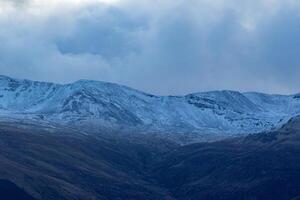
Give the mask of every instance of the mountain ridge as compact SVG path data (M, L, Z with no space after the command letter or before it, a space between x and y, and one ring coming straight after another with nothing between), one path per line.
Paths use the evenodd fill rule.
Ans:
M59 84L10 78L6 76L0 76L0 116L5 117L40 120L82 128L98 131L104 129L125 130L148 133L159 133L164 134L171 133L175 138L177 134L192 134L191 140L205 140L210 137L214 139L256 132L268 131L276 128L288 121L291 117L300 114L300 99L293 95L271 95L260 93L241 93L236 91L226 90L196 93L180 96L158 96L146 93L118 84L99 81L81 80L68 84Z

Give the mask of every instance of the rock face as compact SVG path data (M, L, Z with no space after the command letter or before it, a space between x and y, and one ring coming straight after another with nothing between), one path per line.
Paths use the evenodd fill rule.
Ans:
M258 93L241 93L233 91L217 91L191 94L184 96L156 96L148 94L120 85L109 83L83 80L70 84L62 85L50 83L14 79L0 75L0 112L1 120L14 119L32 120L38 123L54 123L77 127L83 127L88 130L98 131L105 129L126 130L145 133L178 134L184 135L186 133L192 134L194 138L200 138L206 140L227 137L232 135L252 133L270 130L282 125L292 117L300 113L300 98L296 95L285 96L281 95L270 95Z

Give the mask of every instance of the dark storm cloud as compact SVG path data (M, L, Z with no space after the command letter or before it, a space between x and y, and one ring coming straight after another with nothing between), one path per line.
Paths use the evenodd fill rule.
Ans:
M249 1L222 0L208 1L203 0L186 2L181 0L167 1L145 1L125 0L113 5L100 3L93 0L75 6L68 0L50 4L45 0L42 6L32 0L21 8L2 6L7 11L0 15L0 73L18 77L61 82L67 82L83 78L116 82L128 85L139 89L161 94L179 94L197 91L218 89L255 90L276 93L292 93L300 90L300 80L297 76L300 71L300 26L299 3L289 0L284 2L275 0Z
M87 16L79 17L77 21L76 20L76 25L71 36L67 38L58 39L56 44L61 53L66 54L70 53L73 54L80 54L84 53L93 54L98 54L107 59L117 58L126 56L129 53L137 51L139 48L139 41L137 41L133 33L139 29L143 29L145 26L145 22L140 19L130 18L124 13L120 10L113 8L109 8L103 13L99 13L97 8L94 8L89 11L91 15Z

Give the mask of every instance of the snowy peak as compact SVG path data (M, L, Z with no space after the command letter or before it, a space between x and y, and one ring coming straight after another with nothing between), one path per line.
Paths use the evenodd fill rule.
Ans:
M211 92L199 93L188 95L186 96L188 100L188 102L200 108L208 108L222 110L231 110L231 111L240 113L255 112L260 111L259 107L252 102L246 97L241 93L235 91L231 91L226 90L222 91L215 91Z
M165 133L191 133L202 136L210 134L231 135L258 132L272 129L279 126L294 116L300 114L300 99L295 95L290 96L278 95L270 95L258 93L242 93L234 91L215 91L191 94L184 96L157 96L148 94L123 86L117 84L98 81L81 80L70 84L58 84L14 79L0 75L0 116L5 116L31 119L32 118L56 123L95 129L101 128L120 128L146 132Z
M54 91L57 86L55 84L40 82L36 82L25 80L21 80L13 79L6 77L1 77L0 82L0 108L6 110L15 110L21 112L31 108L38 104L42 101L47 98L53 89Z

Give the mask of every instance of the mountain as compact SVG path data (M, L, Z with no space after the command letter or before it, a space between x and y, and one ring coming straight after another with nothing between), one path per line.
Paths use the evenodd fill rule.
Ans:
M241 93L233 91L216 91L191 94L184 96L158 96L147 94L121 85L96 81L81 80L70 84L59 84L15 79L0 75L0 121L10 121L16 119L29 120L38 124L52 123L87 130L91 132L100 132L104 130L112 130L128 132L159 134L178 141L185 137L186 142L195 141L209 141L242 134L255 133L275 129L285 123L292 117L300 114L300 100L299 95L270 95L258 93Z
M52 126L33 124L22 121L4 122L0 124L0 180L3 180L17 193L30 195L39 200L117 200L122 199L141 200L195 200L199 199L220 200L230 200L249 199L261 200L265 199L282 200L299 199L300 195L300 118L295 117L277 131L249 135L244 137L233 138L215 142L191 144L183 146L158 138L150 137L146 134L140 134L133 138L129 138L123 134L89 134L85 132L63 126ZM0 194L14 195L2 190L0 181Z
M259 93L242 93L234 91L216 91L191 94L183 96L157 96L145 93L120 85L110 83L83 80L68 84L58 84L14 79L0 75L0 194L8 199L67 200L117 200L121 199L178 200L208 199L213 200L236 200L240 199L251 200L271 199L278 200L294 200L300 198L300 95L271 95Z

